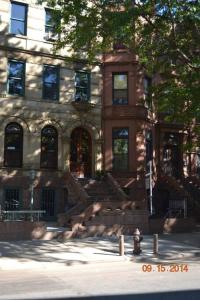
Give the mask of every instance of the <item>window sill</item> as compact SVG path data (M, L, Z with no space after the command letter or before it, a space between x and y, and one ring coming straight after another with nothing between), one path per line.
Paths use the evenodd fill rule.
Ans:
M91 101L72 101L72 105L75 106L73 107L80 111L87 111L91 109L95 106L95 104L90 102Z
M43 42L46 43L51 44L55 44L58 40L45 39L45 37L43 37Z
M11 33L7 33L7 36L10 37L15 37L24 39L28 39L28 36L26 35L17 34Z
M41 101L44 102L50 103L54 103L58 104L59 103L59 99L54 99L56 100L42 98Z
M128 103L122 103L124 104L120 103L112 103L113 106L128 106L130 104Z
M19 100L23 100L27 97L23 96L21 96L17 94L10 94L7 93L3 94L2 98L15 99L17 98Z

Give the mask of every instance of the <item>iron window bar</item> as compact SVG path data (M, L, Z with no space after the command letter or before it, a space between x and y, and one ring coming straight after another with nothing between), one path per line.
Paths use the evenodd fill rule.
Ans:
M44 210L2 210L0 214L2 216L2 220L5 221L15 221L28 220L26 219L33 221L35 220L39 221L41 216L47 212Z

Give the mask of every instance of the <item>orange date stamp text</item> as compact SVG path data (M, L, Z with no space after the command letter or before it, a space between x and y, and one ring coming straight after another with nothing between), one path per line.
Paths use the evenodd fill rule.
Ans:
M142 271L145 272L149 273L152 272L169 272L173 273L182 272L188 272L189 270L189 268L187 264L172 264L166 265L160 264L156 265L148 264L143 264L142 267Z

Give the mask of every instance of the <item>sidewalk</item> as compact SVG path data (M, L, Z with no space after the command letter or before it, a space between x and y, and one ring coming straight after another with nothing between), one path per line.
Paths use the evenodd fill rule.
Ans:
M200 233L159 235L159 253L158 257L154 257L152 249L153 239L153 235L144 236L142 244L142 251L141 255L136 257L132 255L133 249L133 239L129 236L125 236L125 256L119 256L118 238L114 237L105 238L101 237L97 237L81 239L74 239L61 243L56 240L48 241L34 241L0 242L0 270L28 269L41 268L39 269L60 268L65 268L68 266L98 263L115 262L132 261L140 263L157 263L161 262L166 263L185 263L200 263Z

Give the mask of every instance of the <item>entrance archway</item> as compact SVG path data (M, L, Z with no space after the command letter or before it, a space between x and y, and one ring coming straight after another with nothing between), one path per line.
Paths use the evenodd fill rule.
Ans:
M90 177L92 172L92 142L91 137L88 131L82 127L78 127L73 130L71 136L70 158L70 171L75 174L79 177Z

